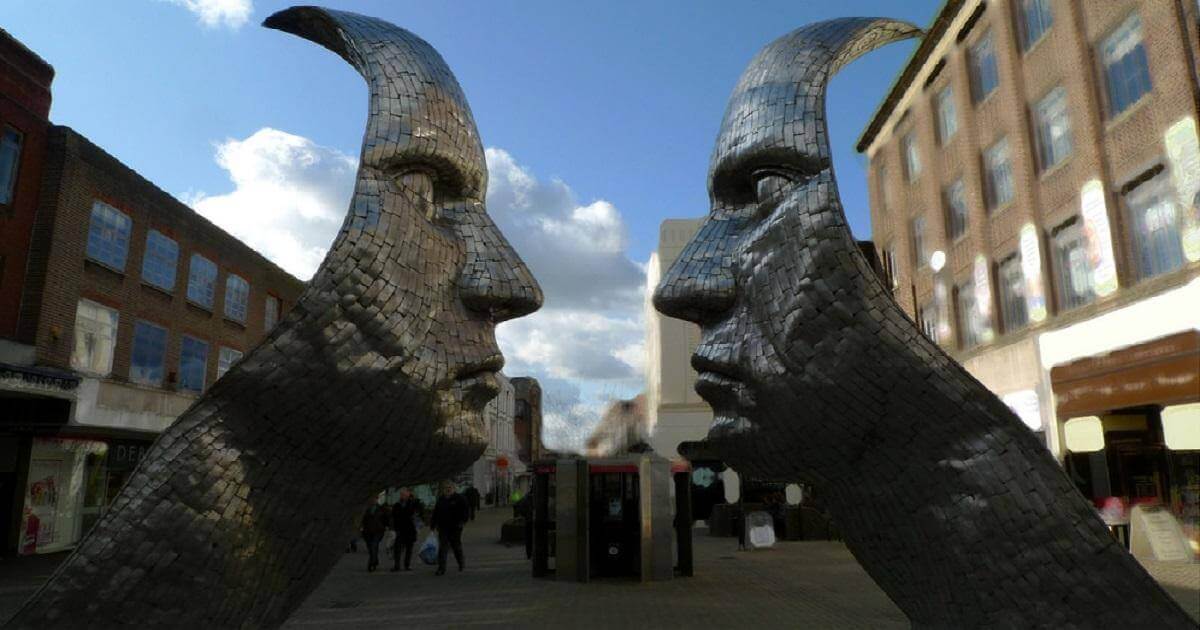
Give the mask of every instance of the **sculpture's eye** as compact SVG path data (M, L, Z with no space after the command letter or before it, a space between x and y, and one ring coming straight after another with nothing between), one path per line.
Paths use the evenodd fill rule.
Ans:
M783 191L791 186L795 181L794 175L780 169L758 169L753 175L756 201L760 204L779 199Z
M433 172L423 169L407 169L398 172L393 179L396 186L403 193L418 197L424 202L427 219L434 222L442 222L441 209L441 204L436 202L436 193L437 177Z

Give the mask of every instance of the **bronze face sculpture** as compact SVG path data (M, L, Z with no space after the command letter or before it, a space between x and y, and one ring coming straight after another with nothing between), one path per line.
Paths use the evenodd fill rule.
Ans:
M825 119L826 82L843 64L885 43L919 34L915 26L890 20L842 19L805 26L769 44L753 59L733 91L708 172L712 211L658 286L654 304L664 314L698 323L703 335L691 362L699 374L696 389L711 405L716 416L708 438L725 461L744 474L772 479L803 480L822 488L849 547L860 562L917 627L1194 627L1188 617L1113 538L1041 443L1008 408L928 339L891 298L853 241L837 194Z
M380 488L447 478L467 468L485 449L482 408L497 392L496 375L504 363L493 334L496 323L533 312L542 304L541 289L488 216L483 203L487 175L483 149L464 94L440 55L422 39L385 21L306 6L276 13L264 25L305 37L341 55L363 75L370 88L370 111L353 198L341 232L297 305L263 343L236 365L159 437L113 505L40 591L10 621L7 627L154 626L189 627L272 627L281 624L338 561L357 515Z

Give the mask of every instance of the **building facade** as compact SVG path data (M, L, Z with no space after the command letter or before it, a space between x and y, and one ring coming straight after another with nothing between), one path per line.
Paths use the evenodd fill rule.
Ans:
M459 483L470 483L479 491L485 504L506 505L514 489L520 490L518 482L526 476L526 465L520 456L515 420L517 407L516 388L510 378L502 374L498 376L500 390L496 397L486 405L483 415L488 442L485 451Z
M72 547L106 508L155 437L246 352L251 350L299 298L305 285L69 128L50 124L48 114L51 69L8 36L0 32L0 61L7 66L0 79L4 142L0 171L16 175L7 207L0 204L0 274L0 501L5 507L0 530L0 555L54 552Z
M654 451L669 459L679 459L678 446L681 442L703 440L713 420L712 408L693 390L697 375L691 364L691 356L699 342L700 328L693 323L663 316L654 308L651 299L663 272L670 267L699 228L703 219L667 219L661 224L658 249L652 255L648 265L645 304L647 361L645 398L646 420L650 431L649 442Z
M948 0L860 139L858 149L869 157L872 235L896 299L924 330L1041 435L1086 495L1109 510L1106 518L1119 525L1131 504L1152 502L1171 507L1200 547L1200 319L1200 91L1197 78L1199 5L1193 0L991 0Z

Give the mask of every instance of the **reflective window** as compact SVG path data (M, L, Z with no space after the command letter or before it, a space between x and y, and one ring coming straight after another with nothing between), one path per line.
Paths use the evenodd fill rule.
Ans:
M1142 39L1142 23L1139 15L1135 12L1104 41L1101 47L1101 56L1104 67L1110 117L1119 114L1141 99L1152 87L1145 48Z
M946 144L953 136L957 129L956 109L952 87L947 86L938 93L936 99L937 118L939 135L939 140L942 144Z
M1183 266L1185 260L1182 248L1179 212L1167 173L1164 171L1152 179L1140 185L1128 194L1126 198L1139 277L1145 279L1175 270Z
M219 351L217 371L217 379L221 378L236 362L242 358L243 353L234 349L226 347L221 347Z
M1073 218L1052 230L1053 261L1060 308L1065 311L1091 303L1095 298L1093 287L1092 270L1088 258L1086 244L1078 218Z
M910 240L912 249L911 254L913 258L914 267L921 268L927 265L929 261L929 255L925 248L925 220L924 216L920 216L913 219L910 224Z
M74 369L96 376L107 376L111 371L117 332L118 311L82 298L78 303L74 331L74 349L71 359L71 364Z
M246 321L248 299L249 295L249 286L246 280L234 274L227 275L224 303L224 310L225 316L235 321L242 322Z
M921 306L918 310L918 318L921 329L925 336L936 343L937 341L937 313L935 304L931 302Z
M208 346L207 342L185 335L182 336L179 372L179 389L201 393L205 385Z
M4 127L0 140L0 204L11 204L14 197L23 139L21 134L12 128Z
M989 210L1001 207L1011 201L1013 194L1013 186L1009 150L1007 138L1003 138L987 149L984 154L985 186L986 201Z
M990 324L979 309L976 297L975 285L973 281L969 281L958 287L956 296L957 304L958 327L961 335L960 341L962 350L968 350L982 344L990 329Z
M983 100L998 87L999 79L991 33L989 32L970 48L968 58L970 69L970 82L973 101L977 103Z
M1034 114L1040 167L1044 171L1060 163L1070 155L1072 148L1070 133L1070 126L1065 89L1061 86L1054 89L1036 105Z
M1020 0L1018 4L1019 26L1023 49L1027 50L1040 40L1053 24L1053 17L1050 5L1050 0Z
M128 216L101 201L95 201L92 208L87 246L87 257L117 270L123 271L127 255L132 222Z
M1021 264L1021 259L1019 255L1014 254L1000 263L998 276L1000 305L1004 328L1005 332L1013 332L1023 328L1028 324L1025 279Z
M187 297L192 302L211 310L213 306L217 273L217 267L213 262L198 254L192 254L190 261Z
M135 326L129 378L132 382L156 386L162 385L164 372L164 363L167 340L167 329L144 321L138 321Z
M274 296L268 295L265 304L264 327L265 331L270 331L275 327L279 320L281 308L281 300Z
M946 227L948 238L953 241L961 237L965 234L968 223L968 214L965 199L965 189L961 178L945 188L943 192L946 215Z
M906 174L908 181L914 181L919 177L922 167L915 132L911 131L902 138L902 144L905 158Z
M149 283L169 291L174 288L179 248L177 242L155 230L151 229L147 235L142 272L143 279Z
M887 286L890 292L894 293L898 286L898 280L894 253L893 246L890 244L881 250L880 260Z

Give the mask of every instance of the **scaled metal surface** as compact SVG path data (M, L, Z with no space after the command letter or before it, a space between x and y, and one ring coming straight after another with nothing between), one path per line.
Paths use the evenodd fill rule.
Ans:
M341 232L297 305L263 343L236 365L159 437L112 506L50 580L6 625L15 628L146 626L195 627L273 627L281 624L333 567L351 536L353 519L380 488L446 478L468 467L485 448L481 409L497 392L496 376L503 363L493 332L496 323L535 311L543 301L539 286L488 216L483 203L487 174L482 145L462 90L438 53L419 37L385 22L349 13L302 6L274 14L264 25L299 35L333 50L356 67L370 86L370 110L353 199Z
M801 480L821 486L853 554L917 627L1194 627L1189 618L1110 534L1043 445L1007 407L923 335L894 302L852 240L836 188L825 117L826 82L842 65L883 44L920 34L911 24L881 19L842 19L808 25L771 43L752 61L733 91L708 172L712 211L655 292L655 306L665 314L699 323L703 337L691 362L699 374L696 389L715 409L710 438L726 462L745 475Z

